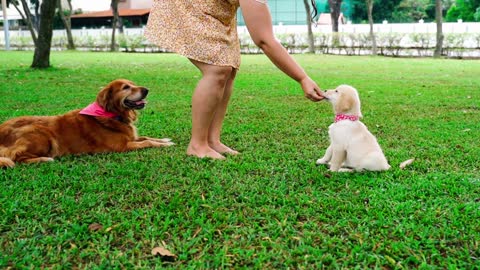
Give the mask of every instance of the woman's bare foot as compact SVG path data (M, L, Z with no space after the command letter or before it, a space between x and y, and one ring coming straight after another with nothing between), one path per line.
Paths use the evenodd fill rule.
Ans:
M221 154L236 155L240 154L239 153L239 152L227 146L220 142L216 142L218 143L209 143L210 147L217 152Z
M195 147L191 145L189 145L187 149L187 155L202 158L208 158L222 160L226 158L221 154L213 149L207 146L208 147Z

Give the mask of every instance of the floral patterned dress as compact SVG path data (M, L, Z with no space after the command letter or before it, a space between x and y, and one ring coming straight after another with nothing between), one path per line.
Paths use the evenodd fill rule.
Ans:
M145 35L147 39L161 48L173 52L175 52L188 58L209 64L220 66L229 66L238 69L240 65L240 48L237 31L237 26L236 13L239 6L239 0L155 0L150 13L145 32Z

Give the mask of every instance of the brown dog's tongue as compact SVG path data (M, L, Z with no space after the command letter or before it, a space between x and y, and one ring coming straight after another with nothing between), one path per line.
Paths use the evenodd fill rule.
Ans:
M134 103L137 105L146 104L147 102L148 101L141 99L143 100L137 101Z

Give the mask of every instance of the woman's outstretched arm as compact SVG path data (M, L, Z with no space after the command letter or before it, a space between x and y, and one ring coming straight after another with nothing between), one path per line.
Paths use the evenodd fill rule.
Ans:
M320 88L318 86L306 73L279 42L274 36L271 15L267 4L261 3L255 0L240 0L240 5L247 28L253 41L278 68L290 77L300 83L306 97L313 101L319 101L323 99Z

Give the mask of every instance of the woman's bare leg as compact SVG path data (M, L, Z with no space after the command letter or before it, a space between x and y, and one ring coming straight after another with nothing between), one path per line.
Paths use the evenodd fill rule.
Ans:
M192 135L191 140L187 149L187 154L202 158L205 157L216 159L224 159L224 156L216 151L210 146L208 141L209 137L209 130L219 105L222 101L224 95L226 83L231 76L233 68L211 65L190 59L190 61L202 72L202 77L197 85L192 98Z
M233 69L230 77L226 83L224 93L222 99L219 104L216 111L211 125L209 131L209 144L211 148L218 152L222 154L232 154L234 155L239 153L238 151L234 150L227 146L222 143L220 139L223 122L226 114L227 108L231 95L233 91L233 85L237 70Z

